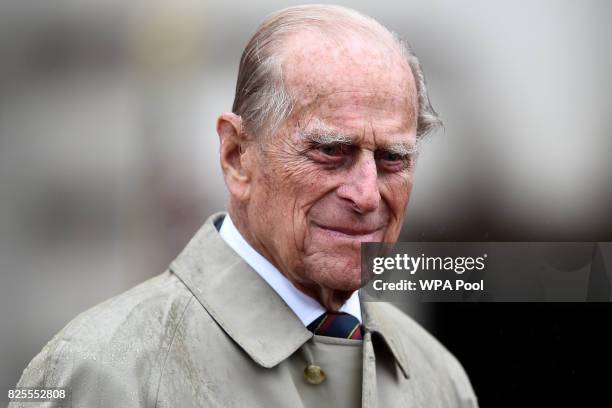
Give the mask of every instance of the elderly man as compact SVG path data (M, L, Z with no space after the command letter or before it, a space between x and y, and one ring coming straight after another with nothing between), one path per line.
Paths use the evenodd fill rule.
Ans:
M476 407L476 400L465 372L453 356L410 318L388 304L363 302L356 291L361 287L360 242L397 240L411 191L417 141L439 123L429 103L422 73L415 56L382 25L352 10L331 6L304 6L285 9L270 16L252 37L242 55L233 110L217 118L221 166L230 195L229 212L213 215L165 273L80 315L56 336L24 371L20 387L70 387L72 407Z

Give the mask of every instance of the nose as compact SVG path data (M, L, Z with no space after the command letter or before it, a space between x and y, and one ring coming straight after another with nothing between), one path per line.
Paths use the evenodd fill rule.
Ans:
M373 154L362 154L359 158L347 171L347 178L337 190L337 194L340 198L349 202L353 210L361 214L374 211L379 208L381 197L378 182L378 173L375 159Z

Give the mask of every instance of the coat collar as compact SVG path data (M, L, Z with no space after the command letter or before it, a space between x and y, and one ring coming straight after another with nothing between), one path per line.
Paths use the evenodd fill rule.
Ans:
M208 219L177 258L171 263L170 268L188 288L210 315L235 342L256 362L267 369L273 367L290 356L313 336L274 290L239 256L221 238L215 225L220 223L226 214L221 212L213 215ZM375 303L363 303L364 325L368 331L377 333L382 337L398 363L404 375L408 376L406 361L398 333L394 326Z

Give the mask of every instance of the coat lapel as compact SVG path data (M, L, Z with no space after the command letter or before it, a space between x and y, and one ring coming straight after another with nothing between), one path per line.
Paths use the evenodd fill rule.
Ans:
M225 213L217 213L209 218L183 251L171 264L170 268L183 282L215 321L254 361L264 367L271 368L287 358L302 346L312 335L276 292L245 262L230 248L220 236L215 226L223 217Z
M395 359L405 378L409 378L408 362L404 348L401 346L404 340L396 327L398 323L391 320L381 308L378 302L362 302L362 310L364 321L364 325L367 331L378 334L384 341L387 347Z

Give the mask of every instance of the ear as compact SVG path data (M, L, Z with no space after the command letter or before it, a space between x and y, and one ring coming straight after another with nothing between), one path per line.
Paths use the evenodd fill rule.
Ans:
M252 170L250 162L246 154L249 143L248 136L243 130L242 117L230 112L221 114L217 120L217 131L220 141L220 161L224 176L225 182L231 195L235 198L241 201L247 200L249 196Z

